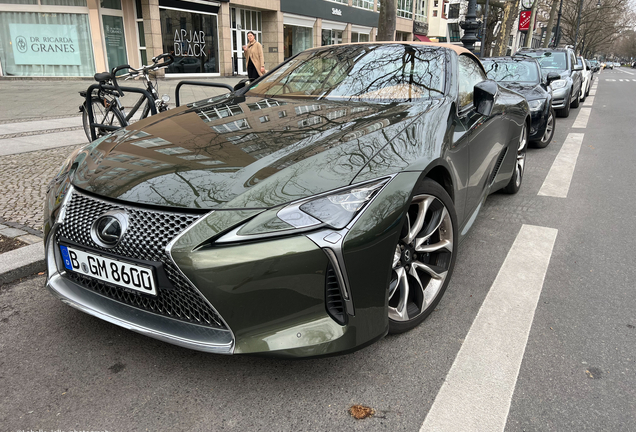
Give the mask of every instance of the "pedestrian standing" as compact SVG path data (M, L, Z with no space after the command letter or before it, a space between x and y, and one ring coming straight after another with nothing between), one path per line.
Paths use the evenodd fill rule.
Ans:
M265 73L264 59L262 45L256 40L255 35L252 31L247 32L248 44L243 46L243 49L245 53L246 62L247 66L248 78L252 80L256 79Z

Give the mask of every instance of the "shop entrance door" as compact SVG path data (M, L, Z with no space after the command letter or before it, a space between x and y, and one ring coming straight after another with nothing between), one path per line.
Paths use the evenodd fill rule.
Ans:
M234 74L247 75L247 67L244 56L243 47L248 43L247 34L251 30L256 36L256 40L262 44L262 23L261 12L244 9L235 8L231 8L232 34L232 48L233 70Z

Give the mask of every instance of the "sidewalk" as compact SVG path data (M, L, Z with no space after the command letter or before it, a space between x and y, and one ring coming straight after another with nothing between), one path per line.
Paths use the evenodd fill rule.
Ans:
M0 80L0 191L0 223L4 224L2 229L10 228L29 233L29 241L34 244L0 255L0 284L44 270L43 247L35 238L41 235L43 222L42 211L47 186L63 162L74 149L87 143L78 107L84 102L78 92L86 89L95 81L79 80ZM222 88L183 86L180 93L181 105L227 92ZM180 80L158 80L158 94L169 94L171 101L169 107L174 108L176 86ZM224 83L233 86L243 77L190 80ZM130 94L121 99L125 107L132 107L138 98L138 94ZM142 87L142 83L138 81L126 81L125 86ZM25 259L31 249L38 255L35 259Z

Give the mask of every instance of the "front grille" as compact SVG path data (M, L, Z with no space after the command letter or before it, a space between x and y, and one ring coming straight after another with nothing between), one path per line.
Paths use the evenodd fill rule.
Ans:
M346 324L346 317L344 309L344 302L341 294L340 287L336 274L331 264L329 264L326 274L326 282L325 291L326 307L327 311L332 318L341 325Z
M198 219L200 215L173 212L155 211L111 203L75 192L68 203L64 220L57 232L57 245L63 239L124 258L131 258L162 263L167 276L172 286L168 290L159 286L157 296L151 297L138 293L132 293L114 285L73 272L66 272L66 277L85 288L125 304L154 313L191 323L226 329L219 316L183 275L166 252L166 247L175 237ZM90 232L93 222L100 216L109 211L118 209L126 211L129 215L128 228L118 245L112 249L105 249L92 240Z

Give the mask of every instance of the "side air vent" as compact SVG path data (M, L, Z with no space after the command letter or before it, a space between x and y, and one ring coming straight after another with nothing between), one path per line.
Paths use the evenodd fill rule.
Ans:
M506 148L498 158L490 178L489 181L489 185L492 185L494 182L499 170L506 155L508 150L508 148Z
M329 264L326 274L325 293L326 309L328 313L339 325L346 325L346 320L345 305L342 297L339 283L335 272L331 264Z

